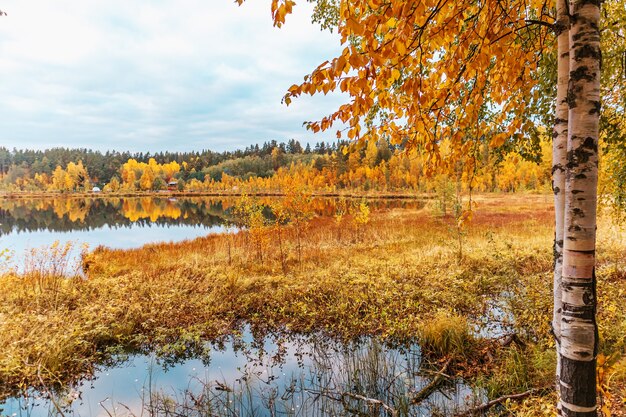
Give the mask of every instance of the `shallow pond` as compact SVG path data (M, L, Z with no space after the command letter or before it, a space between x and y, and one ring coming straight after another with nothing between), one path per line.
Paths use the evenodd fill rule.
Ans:
M209 344L202 358L174 362L157 358L153 355L135 355L116 366L100 370L92 381L52 392L53 402L44 395L33 393L28 397L11 399L1 406L3 416L33 416L64 415L89 416L170 416L181 415L268 416L289 415L296 416L391 415L392 410L401 415L421 416L450 415L473 406L485 399L458 380L447 380L417 405L411 404L411 399L431 382L434 372L424 369L418 346L391 348L370 338L344 345L317 337L272 337L255 342L247 331L242 338L230 339L219 346Z

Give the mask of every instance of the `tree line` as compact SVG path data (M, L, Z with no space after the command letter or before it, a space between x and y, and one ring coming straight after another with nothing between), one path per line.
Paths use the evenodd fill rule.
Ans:
M108 192L156 191L163 190L201 192L279 192L296 187L317 191L357 190L362 191L430 191L443 186L441 181L481 191L514 191L524 189L547 189L550 176L548 160L552 156L548 139L537 142L535 151L524 149L501 151L490 150L487 142L477 147L444 175L434 177L428 174L429 162L418 149L409 149L401 145L393 145L383 139L355 146L343 141L302 146L296 139L281 143L272 141L235 151L218 153L209 151L178 153L168 152L137 154L114 152L103 153L87 149L53 149L42 151L0 149L0 189L11 192L35 192L39 191L76 192L91 191L94 185ZM441 147L451 146L443 141Z
M113 177L118 176L122 165L131 159L135 160L141 163L148 163L150 159L154 159L158 164L166 164L171 162L191 164L191 168L198 172L206 168L217 165L226 161L250 156L265 157L271 154L272 150L277 148L284 154L301 154L305 155L316 154L324 154L336 151L345 144L340 142L328 143L321 141L312 146L308 144L302 146L299 141L291 140L279 143L275 140L267 141L260 145L252 145L241 150L218 152L207 150L184 152L130 152L108 151L104 152L83 148L53 148L44 150L14 149L10 150L5 147L0 147L0 174L6 183L15 183L18 178L29 178L34 179L35 174L44 174L51 176L57 167L65 168L70 162L77 163L79 160L88 171L93 184L103 185L111 181Z

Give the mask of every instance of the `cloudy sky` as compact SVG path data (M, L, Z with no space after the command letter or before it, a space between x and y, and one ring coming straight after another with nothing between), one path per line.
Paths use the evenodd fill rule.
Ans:
M283 141L293 138L303 141L333 140L333 133L315 137L301 126L303 121L317 119L330 112L343 101L338 95L301 98L287 107L280 103L285 91L321 62L337 54L340 48L337 36L321 30L310 22L310 5L303 0L299 0L293 14L282 29L273 28L269 10L270 0L248 0L240 8L231 0L6 0L0 2L0 9L9 14L0 18L0 146L24 148L77 147L139 151L212 149L217 150L235 149L272 139Z

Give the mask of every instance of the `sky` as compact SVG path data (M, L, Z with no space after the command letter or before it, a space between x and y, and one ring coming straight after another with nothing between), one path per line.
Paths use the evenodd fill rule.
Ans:
M341 49L337 35L321 29L310 21L311 4L300 0L282 28L273 27L270 12L270 0L248 0L240 7L231 0L2 0L0 8L9 15L0 17L0 146L34 149L64 147L137 152L211 150L232 150L274 139L280 142L294 138L302 142L333 141L335 131L314 135L301 126L305 120L317 120L330 113L346 100L338 94L299 98L288 107L280 102L290 85L299 82L320 63L337 55Z

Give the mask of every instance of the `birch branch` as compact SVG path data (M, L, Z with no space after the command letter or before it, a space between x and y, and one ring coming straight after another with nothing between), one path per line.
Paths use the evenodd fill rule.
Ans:
M515 394L505 395L478 406L472 408L464 412L455 414L454 417L466 417L473 416L486 411L492 407L496 405L500 404L508 400L519 401L528 397L532 395L546 390L546 388L535 388L524 392Z
M447 377L446 373L453 358L449 358L445 363L442 368L438 371L432 381L428 384L412 397L411 402L413 404L417 404L421 402L427 398Z
M342 393L342 397L348 397L354 399L360 400L368 404L377 405L382 407L385 411L389 412L392 416L396 417L398 414L397 410L380 400L366 397L361 395L355 394L347 392Z

